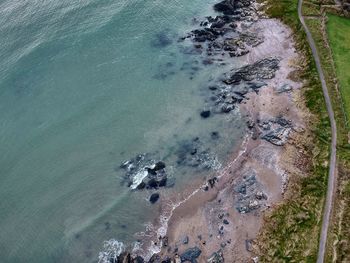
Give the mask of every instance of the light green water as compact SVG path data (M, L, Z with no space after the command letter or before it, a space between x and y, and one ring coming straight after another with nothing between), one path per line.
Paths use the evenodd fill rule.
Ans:
M218 156L222 163L243 134L239 117L233 113L230 117L215 116L204 121L198 116L204 105L200 90L211 77L217 76L223 69L203 66L191 80L189 70L179 70L185 62L191 63L198 58L180 53L177 38L190 30L192 18L210 14L212 1L138 1L99 1L95 0L53 1L46 0L24 1L1 0L0 5L0 227L0 250L1 262L96 262L104 240L113 238L126 242L135 241L134 233L145 230L145 224L158 216L159 210L157 205L151 206L147 200L149 192L131 192L127 187L120 184L124 173L117 168L120 163L141 153L158 152L160 158L168 155L172 147L182 140L199 136ZM181 191L190 179L201 175L188 168L172 171L177 183L175 189L168 191ZM161 48L152 45L161 31L172 39L172 44ZM211 142L209 134L213 131L220 131L220 141ZM162 80L153 76L165 73L175 72ZM169 61L173 66L167 68Z

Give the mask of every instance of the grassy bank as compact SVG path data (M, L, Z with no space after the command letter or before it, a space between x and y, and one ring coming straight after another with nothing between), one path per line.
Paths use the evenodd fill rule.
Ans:
M347 116L347 120L349 120L350 114L350 19L341 17L334 15L330 14L328 17L327 30L330 46L332 50L335 66L337 77L339 81L339 88L344 104L345 112Z
M350 19L342 17L332 14L328 14L326 27L324 31L326 31L326 37L329 43L328 49L334 64L334 71L336 75L336 81L343 108L344 114L344 120L338 119L338 126L343 127L342 133L344 140L339 142L339 161L338 190L335 202L333 217L333 226L331 230L332 235L329 241L328 260L335 262L350 262L350 208L348 204L350 203L350 147L347 136L349 133L350 99Z
M268 1L267 15L278 18L293 29L298 49L305 57L306 62L299 77L307 81L303 91L307 106L316 118L316 123L309 123L314 136L313 144L325 154L317 155L310 153L308 154L314 161L307 178L296 178L290 188L289 193L294 199L289 199L267 218L267 223L260 239L260 253L264 262L315 262L319 237L319 228L321 221L322 206L325 194L325 185L327 177L327 168L319 164L328 162L328 156L329 130L323 97L310 50L297 16L297 0L288 0L282 2ZM333 212L330 233L327 248L327 262L350 262L350 208L348 204L350 200L350 160L349 127L346 121L349 117L350 85L349 75L350 63L350 20L330 14L327 25L325 12L339 14L336 7L329 6L335 3L331 0L312 0L304 2L303 13L317 46L336 118L338 133L338 177L336 197ZM328 42L327 31L330 40ZM326 9L323 5L327 5Z
M349 71L345 72L343 69L350 70L349 50L350 44L350 24L348 19L339 16L340 13L334 8L323 8L321 1L313 0L319 3L321 16L310 18L306 20L317 46L326 79L327 85L331 98L337 124L338 136L337 146L338 168L337 189L333 207L331 224L327 247L327 262L350 262L350 207L347 205L350 201L350 168L349 121L349 110L348 103L350 94L349 89L349 83L346 78Z
M293 77L305 83L302 90L305 106L313 114L306 125L310 132L299 136L298 150L304 152L309 165L305 170L307 177L296 173L290 175L290 182L285 202L281 204L270 214L266 215L265 226L258 239L259 255L262 262L315 262L316 260L323 204L326 191L330 138L330 127L320 82L313 58L304 32L297 15L297 0L290 0L280 1L268 0L265 9L268 16L280 19L293 30L297 49L302 55L303 59L300 63L301 68Z

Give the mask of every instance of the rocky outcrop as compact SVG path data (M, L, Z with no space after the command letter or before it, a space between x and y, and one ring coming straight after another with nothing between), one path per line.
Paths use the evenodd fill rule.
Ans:
M237 85L244 81L262 80L274 78L275 74L275 73L279 68L279 59L277 58L272 57L270 58L266 58L259 61L253 64L249 65L246 66L234 71L228 78L224 80L224 83L230 85Z
M234 188L234 192L235 206L238 212L242 214L250 212L259 208L264 204L267 199L267 195L264 193L260 184L257 180L256 175L254 170L248 170L242 181L238 182Z
M123 163L120 167L122 169L126 172L125 179L129 187L134 190L151 189L157 189L161 187L166 187L168 178L167 176L165 163L161 161L156 161L151 158L149 154L141 154Z
M286 144L288 140L290 134L292 130L292 126L291 122L290 122L281 116L267 121L260 122L259 124L259 128L260 126L262 132L261 138L277 146L282 146Z

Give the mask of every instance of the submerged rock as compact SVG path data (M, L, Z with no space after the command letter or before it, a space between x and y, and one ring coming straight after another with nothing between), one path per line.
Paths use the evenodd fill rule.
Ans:
M167 46L171 44L172 44L172 39L167 32L160 32L156 34L155 33L155 37L151 43L152 46L158 48L162 48Z
M210 149L206 148L205 146L198 137L191 140L186 140L179 142L178 147L175 152L177 156L177 164L181 166L186 166L198 169L198 170L207 169L215 169L220 168L221 165L217 158L215 154L211 153Z
M204 110L206 111L202 111L200 114L200 115L202 118L206 118L210 117L211 112L208 110Z
M158 201L160 196L159 193L153 193L150 197L149 201L153 204L157 202Z

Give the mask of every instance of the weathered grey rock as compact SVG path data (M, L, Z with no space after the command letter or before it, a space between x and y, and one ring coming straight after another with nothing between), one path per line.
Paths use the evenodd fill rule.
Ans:
M256 179L256 174L254 170L249 170L240 182L235 186L234 191L235 206L238 212L244 214L260 208L266 201L267 197L263 192L260 184Z
M292 90L292 88L289 84L285 84L277 88L276 89L277 93L281 93L288 92Z
M186 245L187 244L189 243L189 237L187 236L186 235L183 239L182 243Z
M279 59L274 57L270 57L272 58L266 58L259 61L253 64L245 66L237 70L226 79L223 82L230 85L237 85L243 81L262 80L267 79L271 79L275 76L275 72L279 69Z
M210 263L224 263L224 259L223 254L221 249L216 252L215 252L208 258L207 262Z
M263 129L262 133L261 138L273 144L278 146L282 146L285 145L288 140L290 132L292 131L293 127L291 121L287 120L284 117L281 116L277 117L277 118L262 122L258 126Z
M293 129L289 128L278 127L278 128L272 130L262 136L262 140L263 139L277 146L281 146L285 145L288 140L290 132Z

